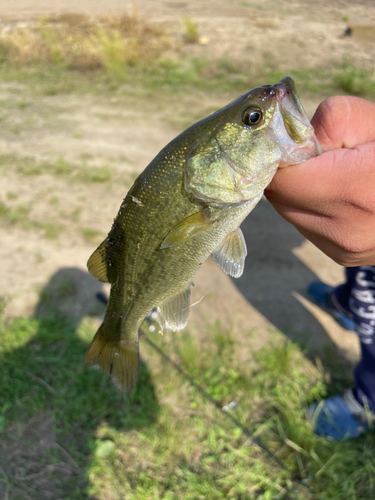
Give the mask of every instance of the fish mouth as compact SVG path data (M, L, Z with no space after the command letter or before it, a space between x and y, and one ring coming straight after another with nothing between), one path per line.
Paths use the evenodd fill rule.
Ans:
M287 76L281 79L278 83L274 85L276 93L277 99L281 106L296 119L301 120L308 126L310 123L308 118L302 105L296 90L294 82L292 78Z
M322 153L323 149L315 135L314 130L305 112L295 88L294 82L291 77L286 77L273 86L276 96L276 102L272 119L270 123L269 134L278 142L282 149L282 156L279 167L284 167L305 161Z

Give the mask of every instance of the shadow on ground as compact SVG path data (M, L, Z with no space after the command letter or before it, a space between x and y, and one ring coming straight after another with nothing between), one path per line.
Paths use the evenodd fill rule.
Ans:
M241 293L251 304L255 308L277 328L293 341L298 343L303 349L308 358L313 359L318 355L328 367L334 367L342 365L347 372L350 364L343 352L332 341L326 331L317 320L298 300L292 293L296 292L306 297L306 288L308 284L319 279L314 272L305 265L292 251L305 241L304 237L290 224L283 219L266 200L262 200L241 226L247 243L248 251L244 272L241 278L232 281Z
M103 428L110 427L126 431L152 425L158 413L159 407L149 373L145 365L141 361L137 388L128 396L120 393L102 372L83 363L83 357L88 345L84 338L81 321L83 317L104 315L104 307L95 300L95 292L102 287L91 275L77 268L65 268L58 271L43 290L33 320L15 320L8 335L13 338L27 338L28 342L3 356L0 367L0 414L7 415L8 425L0 438L0 498L30 500L90 498L87 492L89 484L88 471L93 456L104 456L114 448L103 432Z

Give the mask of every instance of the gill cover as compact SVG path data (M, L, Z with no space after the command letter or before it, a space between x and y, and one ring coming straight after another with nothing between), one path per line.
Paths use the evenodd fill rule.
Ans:
M212 136L202 141L192 154L186 163L185 180L185 188L187 192L192 194L201 201L222 204L229 204L242 202L255 197L266 187L270 169L274 173L281 158L282 152L274 137L268 137L264 127L258 129L245 126L239 119L237 123L226 123Z
M274 85L255 88L204 120L209 127L202 127L202 132L186 163L185 174L185 190L203 202L218 204L235 204L255 198L268 186L280 163L284 166L302 162L322 152L311 125L302 106L291 78L287 77ZM262 115L262 119L253 126L243 120L244 114L254 109ZM204 132L209 129L209 133Z

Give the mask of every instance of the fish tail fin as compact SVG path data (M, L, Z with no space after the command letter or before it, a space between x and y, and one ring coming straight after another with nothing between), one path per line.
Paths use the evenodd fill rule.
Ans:
M138 334L136 334L135 339L132 343L125 343L121 340L115 341L108 336L107 325L105 320L96 333L88 350L85 355L85 362L90 363L97 364L109 373L113 382L117 388L125 392L130 392L134 387L136 383L138 374L138 362L139 358L138 349Z

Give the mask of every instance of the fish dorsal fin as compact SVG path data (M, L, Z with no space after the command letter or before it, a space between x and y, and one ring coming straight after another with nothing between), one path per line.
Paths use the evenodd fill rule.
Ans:
M209 216L209 212L208 208L187 217L173 228L164 240L160 248L163 249L177 245L183 243L190 238L200 232L204 230L209 228L215 221L210 220Z
M87 267L90 273L101 282L108 283L107 270L106 247L107 240L104 240L101 244L93 253L89 259L87 263Z
M157 307L158 315L158 320L162 330L166 330L177 331L182 330L186 326L188 319L190 303L190 284L186 289L169 298Z
M227 274L238 279L242 274L244 269L244 264L247 253L246 243L242 232L240 228L228 234L212 254L212 256L215 261L223 270Z

